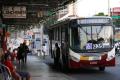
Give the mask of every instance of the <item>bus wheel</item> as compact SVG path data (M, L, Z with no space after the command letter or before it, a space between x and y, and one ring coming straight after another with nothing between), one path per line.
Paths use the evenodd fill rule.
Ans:
M105 69L105 67L99 67L100 72L101 71L104 71Z

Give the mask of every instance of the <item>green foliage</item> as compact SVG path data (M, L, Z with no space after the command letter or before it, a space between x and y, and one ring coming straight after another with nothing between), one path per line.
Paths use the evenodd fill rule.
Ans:
M107 15L106 15L102 12L97 13L99 14L95 14L95 16L109 16Z

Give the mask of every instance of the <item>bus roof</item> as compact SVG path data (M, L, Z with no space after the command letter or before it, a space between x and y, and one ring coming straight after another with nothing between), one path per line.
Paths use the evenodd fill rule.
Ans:
M94 16L90 17L84 17L87 18L109 18L113 19L109 16Z
M49 29L62 25L66 24L70 22L76 21L77 23L77 20L92 19L111 19L111 20L113 19L109 16L94 16L90 17L81 17L83 18L78 17L72 18L74 17L69 17L65 19L58 21L54 24L51 25L47 28Z

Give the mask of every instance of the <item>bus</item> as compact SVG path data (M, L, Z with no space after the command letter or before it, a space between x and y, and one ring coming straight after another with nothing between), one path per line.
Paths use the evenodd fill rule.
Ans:
M53 58L55 62L56 61L55 44L57 43L60 49L60 53L59 62L62 69L73 69L93 67L97 67L100 71L104 71L105 69L105 67L114 66L115 66L115 55L114 38L114 28L111 17L105 16L92 16L94 17L82 18L71 18L60 21L55 24L51 25L48 27L50 44L50 50L51 58Z

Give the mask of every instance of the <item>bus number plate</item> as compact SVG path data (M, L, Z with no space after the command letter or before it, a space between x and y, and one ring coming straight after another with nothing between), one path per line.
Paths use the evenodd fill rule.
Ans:
M89 63L91 64L97 64L97 62L95 61L91 62Z

